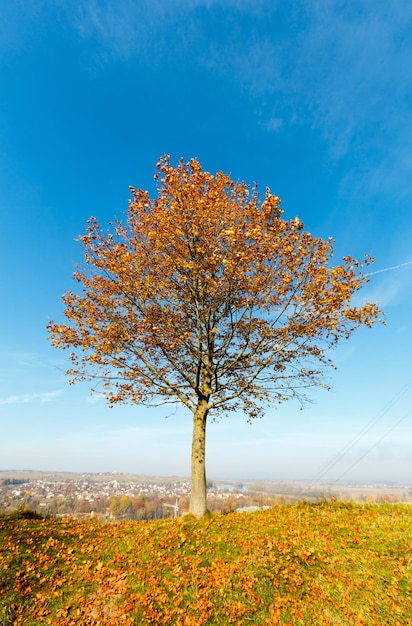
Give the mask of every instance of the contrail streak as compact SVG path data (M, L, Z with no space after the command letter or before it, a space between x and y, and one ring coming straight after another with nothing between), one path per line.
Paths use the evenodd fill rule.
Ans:
M404 266L411 265L412 265L412 261L406 261L408 262L401 263L397 265L389 267L379 270L368 273L367 276L375 275L381 273L397 269Z

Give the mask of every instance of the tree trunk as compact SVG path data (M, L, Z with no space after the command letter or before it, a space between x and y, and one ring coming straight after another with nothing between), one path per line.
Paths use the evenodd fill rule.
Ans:
M206 400L200 400L193 418L192 456L190 512L198 518L204 516L207 510L206 501L206 481L205 458L205 440L208 409Z

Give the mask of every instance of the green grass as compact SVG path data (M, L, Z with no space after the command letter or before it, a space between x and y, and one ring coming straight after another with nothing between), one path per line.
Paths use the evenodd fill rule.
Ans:
M181 626L244 624L334 625L351 626L412 624L412 549L412 507L408 505L365 505L328 501L318 504L285 505L254 513L215 515L201 521L190 517L149 522L130 522L107 524L91 520L27 519L25 515L0 517L0 626L49 624L63 626L69 625L174 624Z

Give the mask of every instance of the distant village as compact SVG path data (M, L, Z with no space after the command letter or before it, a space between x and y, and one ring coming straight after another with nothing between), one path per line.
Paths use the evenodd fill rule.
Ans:
M146 477L117 473L77 474L19 471L0 471L0 512L8 513L20 509L30 510L45 515L84 517L97 517L109 520L147 520L181 516L189 511L190 483L188 479L174 478ZM376 484L316 485L301 483L210 481L207 487L208 509L213 512L228 513L235 511L249 511L303 500L312 501L324 498L332 498L370 502L412 502L412 485Z
M95 516L111 519L131 519L144 520L178 516L186 513L189 509L190 481L183 479L135 478L119 474L81 474L74 476L44 475L34 472L26 476L21 476L23 472L16 472L15 476L3 476L0 471L0 511L8 512L21 508L32 510L48 515ZM272 505L275 498L270 495L251 493L241 484L232 483L222 484L209 483L207 493L209 510L225 513L244 507L258 507Z

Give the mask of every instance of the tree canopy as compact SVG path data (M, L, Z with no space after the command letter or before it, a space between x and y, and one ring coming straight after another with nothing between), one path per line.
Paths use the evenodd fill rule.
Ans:
M192 512L199 516L205 512L205 433L207 417L240 409L250 420L262 415L268 404L304 397L308 388L325 384L325 369L332 364L328 350L361 325L371 326L379 317L379 308L374 302L354 307L351 297L368 281L358 260L345 256L339 265L332 266L333 242L311 235L298 218L284 220L279 198L266 189L263 199L257 187L234 181L221 171L214 175L204 171L196 158L173 167L168 156L160 159L156 167L157 197L151 199L147 191L132 188L126 220L114 222L108 232L103 231L94 217L89 220L86 233L80 238L86 265L73 274L82 287L79 292L69 291L63 296L67 324L50 323L48 327L53 346L72 349L72 365L67 372L72 381L85 380L100 381L110 404L126 402L147 404L181 403L192 412L194 423L192 457Z

